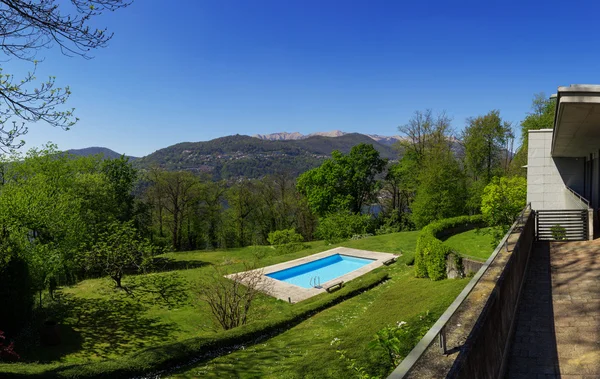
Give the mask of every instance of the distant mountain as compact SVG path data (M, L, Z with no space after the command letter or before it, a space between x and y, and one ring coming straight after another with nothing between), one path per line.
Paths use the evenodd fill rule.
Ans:
M286 132L267 134L255 134L253 137L265 140L277 141L288 140L299 140L309 138L315 136L334 137L338 137L350 134L359 134L357 133L348 133L338 130L335 130L327 132L318 132L305 135L298 132L290 133ZM362 134L384 145L392 145L403 139L399 136L384 136L373 134Z
M103 155L105 159L113 159L120 158L122 154L120 154L110 149L103 147L87 147L89 148L75 149L71 149L66 151L73 155L80 156ZM138 159L135 157L125 156L131 160Z
M330 137L315 135L300 139L264 139L242 135L227 136L204 142L187 142L173 145L155 152L134 162L135 166L143 169L156 166L172 170L185 170L210 173L215 180L236 178L240 177L257 178L278 172L287 172L294 176L298 175L321 164L324 159L328 158L334 149L348 154L352 147L360 143L372 144L380 153L382 158L397 159L398 154L396 150L390 146L381 144L366 135L355 133L345 133L337 137Z

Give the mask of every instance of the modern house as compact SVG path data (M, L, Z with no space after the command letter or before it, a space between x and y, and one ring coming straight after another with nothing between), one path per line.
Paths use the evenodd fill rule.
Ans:
M538 239L593 239L594 229L598 230L598 211L600 204L600 85L572 85L558 88L556 96L556 110L553 129L533 130L529 132L527 175L527 201L536 212L537 220Z

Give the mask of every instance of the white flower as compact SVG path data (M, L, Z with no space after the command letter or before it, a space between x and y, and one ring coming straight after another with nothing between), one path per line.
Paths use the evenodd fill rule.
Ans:
M339 338L335 337L330 343L330 345L333 345L339 341L341 340Z
M403 326L407 324L407 322L403 321L399 321L401 322L397 322L397 328L401 328Z

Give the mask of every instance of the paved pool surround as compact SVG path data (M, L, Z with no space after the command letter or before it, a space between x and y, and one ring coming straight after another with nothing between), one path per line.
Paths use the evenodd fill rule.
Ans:
M388 260L399 257L400 255L362 250L354 249L343 247L338 247L326 251L297 259L257 269L257 271L262 270L262 277L268 289L268 294L279 299L295 303L306 299L321 293L326 292L325 288L331 284L341 280L345 283L366 273L382 266ZM373 262L327 282L321 283L321 288L304 288L266 276L265 275L331 256L338 254L354 257L372 259ZM225 276L233 280L235 274Z

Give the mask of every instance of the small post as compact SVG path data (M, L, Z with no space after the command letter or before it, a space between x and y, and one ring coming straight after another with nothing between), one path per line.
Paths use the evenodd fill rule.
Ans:
M288 300L291 305L292 302L291 297L288 297Z
M447 351L446 338L446 326L443 326L440 331L439 336L439 344L443 354L445 355Z

